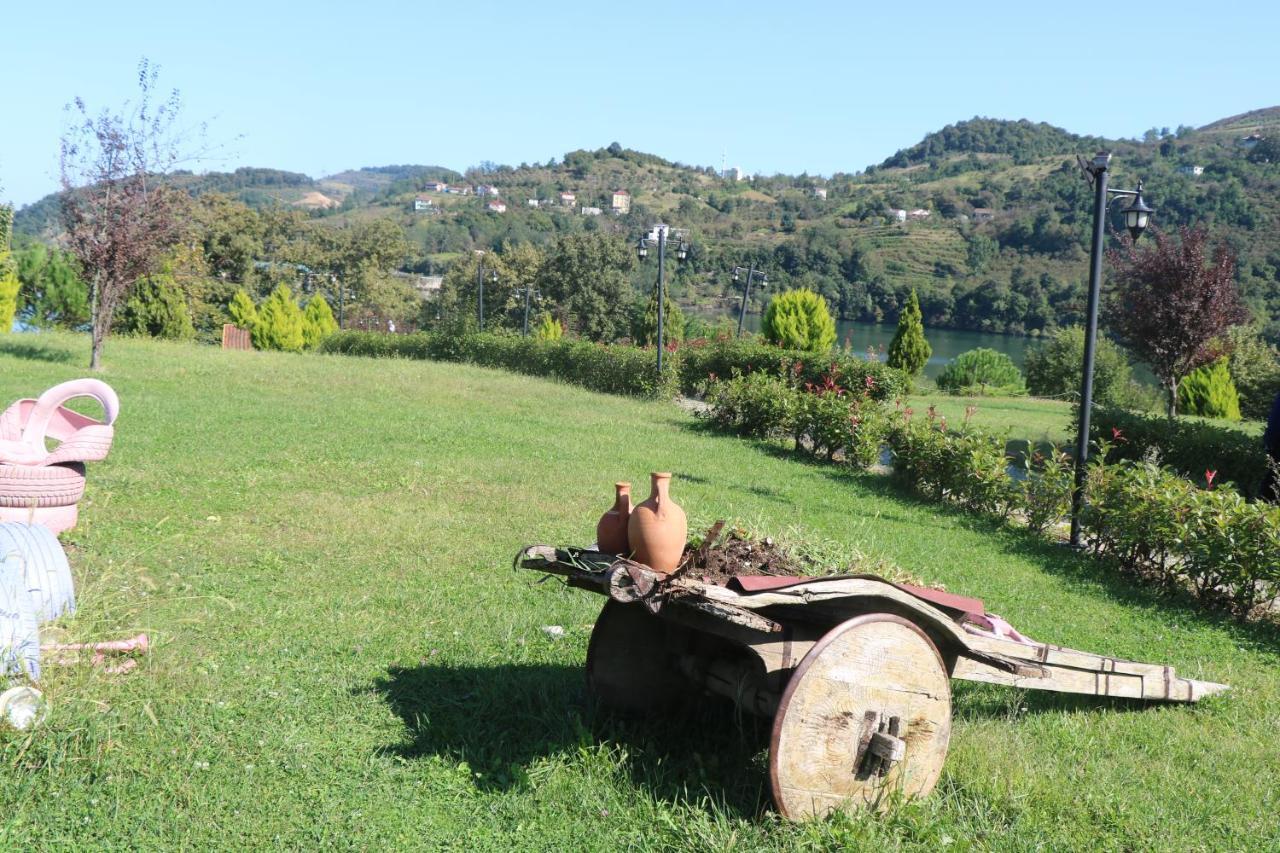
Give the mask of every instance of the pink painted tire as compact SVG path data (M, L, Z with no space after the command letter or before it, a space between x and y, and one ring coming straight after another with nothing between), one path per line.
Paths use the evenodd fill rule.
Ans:
M78 503L83 496L85 485L85 467L78 462L45 466L33 466L0 464L0 508L43 508L72 506Z

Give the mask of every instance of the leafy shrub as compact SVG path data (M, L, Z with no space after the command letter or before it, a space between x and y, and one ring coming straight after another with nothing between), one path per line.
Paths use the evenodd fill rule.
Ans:
M917 295L913 288L906 305L900 315L896 333L889 346L887 362L890 366L903 370L908 376L915 377L922 372L933 352L925 337L921 313Z
M904 410L900 421L889 434L894 456L894 476L935 501L949 500L974 511L1005 517L1014 507L1016 492L1009 474L1003 437L964 426L958 430L948 428L945 418L938 418L931 407L925 418L916 418L910 408Z
M710 343L691 342L680 349L681 373L680 386L685 394L694 394L709 379L759 372L764 372L787 378L799 386L808 383L819 386L828 374L834 374L843 386L854 389L867 388L874 399L885 402L908 392L908 381L903 373L884 364L841 353L818 354L784 349L748 338L736 339L731 338Z
M279 284L259 308L257 321L251 330L254 345L257 349L296 352L301 351L304 345L303 328L304 323L302 311L287 285Z
M121 332L173 340L188 340L194 337L195 333L190 310L186 297L171 275L161 273L143 278L136 283L123 307L117 322Z
M305 348L312 349L317 348L324 339L338 330L338 325L327 302L323 296L317 293L309 300L303 316L303 336Z
M1090 467L1087 485L1088 502L1082 517L1091 550L1112 557L1122 569L1172 588L1186 588L1207 605L1229 608L1242 617L1275 600L1280 591L1280 508L1264 503L1250 503L1233 490L1201 489L1149 460L1127 460L1115 465L1097 464Z
M632 341L638 346L652 346L656 344L658 319L657 312L657 294L655 289L647 300L638 301L633 308L631 330ZM684 340L685 318L680 308L668 295L664 302L663 333L664 344L678 343Z
M1198 368L1183 379L1178 388L1179 411L1185 414L1230 420L1241 420L1241 414L1239 397L1228 368L1227 359L1221 358L1216 361Z
M1026 392L1022 374L1007 354L988 348L979 348L959 354L942 372L937 379L938 388L954 394L971 393L1002 395L1022 394Z
M1037 396L1053 397L1079 395L1084 352L1085 331L1081 325L1057 329L1043 344L1027 353L1025 366L1027 387L1030 393ZM1130 402L1132 378L1131 368L1123 349L1100 334L1095 349L1093 388L1094 401L1109 405L1124 405Z
M1231 483L1244 495L1255 495L1267 468L1267 458L1261 439L1230 427L1183 418L1171 420L1163 415L1135 413L1108 407L1097 407L1091 419L1091 439L1096 442L1107 441L1112 460L1140 460L1155 454L1163 464L1182 476L1201 481L1206 470L1217 471L1216 481L1221 484Z
M665 359L662 377L658 378L653 351L630 346L598 344L580 340L551 340L486 333L459 336L424 332L406 335L391 335L373 332L342 331L328 337L319 347L322 352L362 356L410 358L462 362L504 369L523 374L552 378L599 392L645 397L669 398L676 394L679 373L678 358Z
M770 300L762 318L762 333L767 340L781 347L819 353L828 353L836 342L835 323L823 298L812 290L803 288L784 292Z
M1074 466L1072 457L1056 447L1050 447L1048 452L1030 451L1024 456L1025 475L1014 486L1016 494L1016 504L1024 515L1028 528L1038 533L1043 532L1069 516L1074 485Z
M745 436L762 439L788 437L795 434L795 421L801 393L780 377L762 372L755 372L708 383L706 401L709 406L706 416L710 423L719 429Z

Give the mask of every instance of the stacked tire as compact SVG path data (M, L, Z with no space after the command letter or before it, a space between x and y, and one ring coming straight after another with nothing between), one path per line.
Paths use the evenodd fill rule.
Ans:
M0 464L0 521L40 523L57 532L73 527L78 517L78 504L83 496L85 487L85 466L81 463L61 463L44 466L35 466Z
M39 679L39 625L75 612L74 586L67 557L56 537L47 527L37 524L0 523L0 677L24 676L33 681Z

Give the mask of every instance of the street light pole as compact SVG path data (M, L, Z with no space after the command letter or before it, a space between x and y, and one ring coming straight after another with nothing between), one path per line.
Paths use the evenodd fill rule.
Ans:
M657 366L659 377L661 377L663 366L665 309L665 252L669 226L659 223L654 226L651 233L656 235L658 252L657 307ZM656 237L641 237L636 246L638 255L641 260L647 257L649 243ZM687 257L688 245L677 232L677 260L683 260Z
M1110 202L1109 196L1133 198L1132 203L1124 210L1126 226L1135 242L1145 229L1153 212L1142 199L1142 183L1134 190L1113 190L1108 187L1111 153L1103 151L1097 154L1091 164L1079 163L1092 182L1095 190L1094 221L1080 398L1080 408L1074 465L1074 486L1072 496L1070 540L1072 547L1082 547L1081 511L1084 504L1084 488L1087 470L1093 395L1093 380L1107 208Z
M484 265L483 259L484 251L477 251L478 259L477 279L478 285L478 317L479 331L483 333L484 327L484 284L486 271ZM498 275L496 270L489 270L489 277L491 281L496 282Z
M540 299L540 294L535 294L532 286L526 286L517 291L517 295L523 295L524 303L523 336L527 337L529 333L529 326L531 299L536 295Z
M748 269L745 283L737 329L737 337L741 337L743 332L746 311L750 296L750 291L753 278L758 274L760 278L762 286L767 285L767 277L763 272L756 270L753 261ZM732 277L735 281L739 280L743 268L735 266Z

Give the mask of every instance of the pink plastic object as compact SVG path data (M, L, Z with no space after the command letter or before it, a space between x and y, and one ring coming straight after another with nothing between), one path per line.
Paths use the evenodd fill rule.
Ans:
M78 505L73 505L50 507L0 507L0 523L9 522L43 526L55 534L74 528L78 521Z
M113 388L96 379L79 379L59 384L48 390L36 400L24 399L14 403L0 415L0 463L37 466L45 466L59 463L100 461L106 457L113 440L113 424L119 412L119 400ZM98 421L68 409L63 405L70 400L83 397L94 398L104 409L104 419ZM51 451L45 446L47 438L61 442Z

